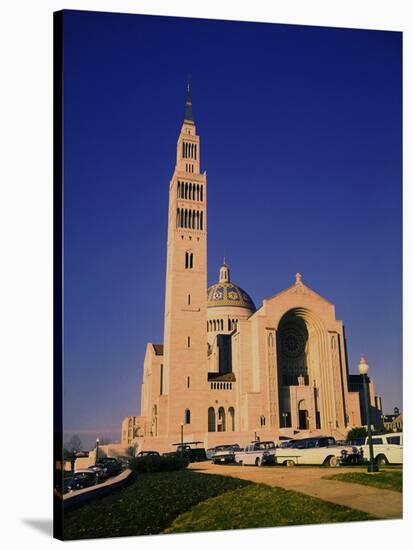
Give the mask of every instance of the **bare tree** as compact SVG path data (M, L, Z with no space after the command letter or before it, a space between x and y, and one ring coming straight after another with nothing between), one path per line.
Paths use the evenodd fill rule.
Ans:
M68 443L65 446L69 452L74 453L79 452L82 448L82 442L80 438L77 434L74 434L70 439Z

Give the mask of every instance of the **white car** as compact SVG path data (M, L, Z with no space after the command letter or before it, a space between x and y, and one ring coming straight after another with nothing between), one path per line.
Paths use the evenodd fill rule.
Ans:
M242 450L235 452L235 461L242 465L251 465L260 466L264 464L275 464L275 456L276 446L273 441L255 441L252 442Z
M352 447L345 447L337 445L334 437L314 437L295 441L288 446L282 447L278 447L275 452L275 457L276 463L287 466L304 465L323 465L333 467L339 466L341 460L343 448L352 453Z
M372 436L374 459L377 464L383 466L387 464L403 464L403 434L399 432L397 433L393 433L377 435ZM359 448L362 450L364 459L368 461L370 456L369 451L368 438L366 438L365 443Z
M221 445L216 447L214 453L212 457L212 461L214 464L235 462L235 453L241 450L238 444L233 445Z

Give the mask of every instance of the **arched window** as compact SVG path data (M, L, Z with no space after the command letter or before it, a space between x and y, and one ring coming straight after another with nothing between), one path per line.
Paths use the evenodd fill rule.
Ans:
M228 410L229 418L228 423L229 421L229 430L231 431L235 431L235 411L233 407L230 407Z
M189 409L186 409L185 412L185 424L190 424L191 422L191 414Z
M228 319L228 329L230 332L231 328L231 321L232 320Z
M226 430L225 413L225 409L222 407L221 406L218 410L218 422L217 424L218 432L225 432Z
M180 227L180 209L178 208L177 210L176 225L178 227Z
M187 379L187 388L190 388L190 376L188 376Z
M202 203L203 199L203 187L201 184L200 191L200 200Z
M201 210L200 215L200 229L203 230L203 213Z
M208 410L208 432L215 432L216 430L215 414L215 410L213 407L209 407Z
M188 212L188 228L191 228L192 226L192 212L190 209Z
M266 416L261 415L260 419L260 423L261 427L264 427L266 422L265 417Z
M223 320L221 320L221 330L223 330Z
M193 267L193 253L191 252L186 252L185 255L185 269L192 269ZM188 294L188 303L190 303L190 297Z
M213 324L213 330L216 331L216 322L214 319Z

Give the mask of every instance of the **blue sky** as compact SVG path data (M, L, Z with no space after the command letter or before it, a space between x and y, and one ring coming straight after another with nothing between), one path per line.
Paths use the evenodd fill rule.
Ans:
M64 23L64 117L65 393L64 405L66 434L79 433L87 446L96 435L119 438L121 417L139 413L139 393L146 342L162 342L166 250L168 184L174 168L176 143L183 117L187 77L191 76L194 114L201 141L201 163L208 175L208 284L215 283L224 252L230 264L232 279L246 290L256 303L291 285L298 270L306 284L335 304L337 317L345 323L350 369L354 372L361 352L366 355L386 412L401 404L401 308L402 192L401 33L172 18L68 11Z

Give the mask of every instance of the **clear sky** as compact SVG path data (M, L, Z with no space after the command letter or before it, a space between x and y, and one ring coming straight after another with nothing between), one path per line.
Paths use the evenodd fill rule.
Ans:
M65 439L77 432L88 447L96 436L119 439L122 417L139 413L140 386L146 342L162 343L166 256L168 184L174 169L177 139L183 119L187 77L191 76L194 117L201 140L201 163L208 176L208 283L215 283L224 252L230 265L232 278L250 294L256 305L294 282L294 273L300 271L306 284L335 304L337 317L345 323L350 370L354 372L361 352L367 356L378 394L382 394L385 413L401 406L402 364L401 312L402 190L401 33L201 20L68 11L64 23L64 383Z

